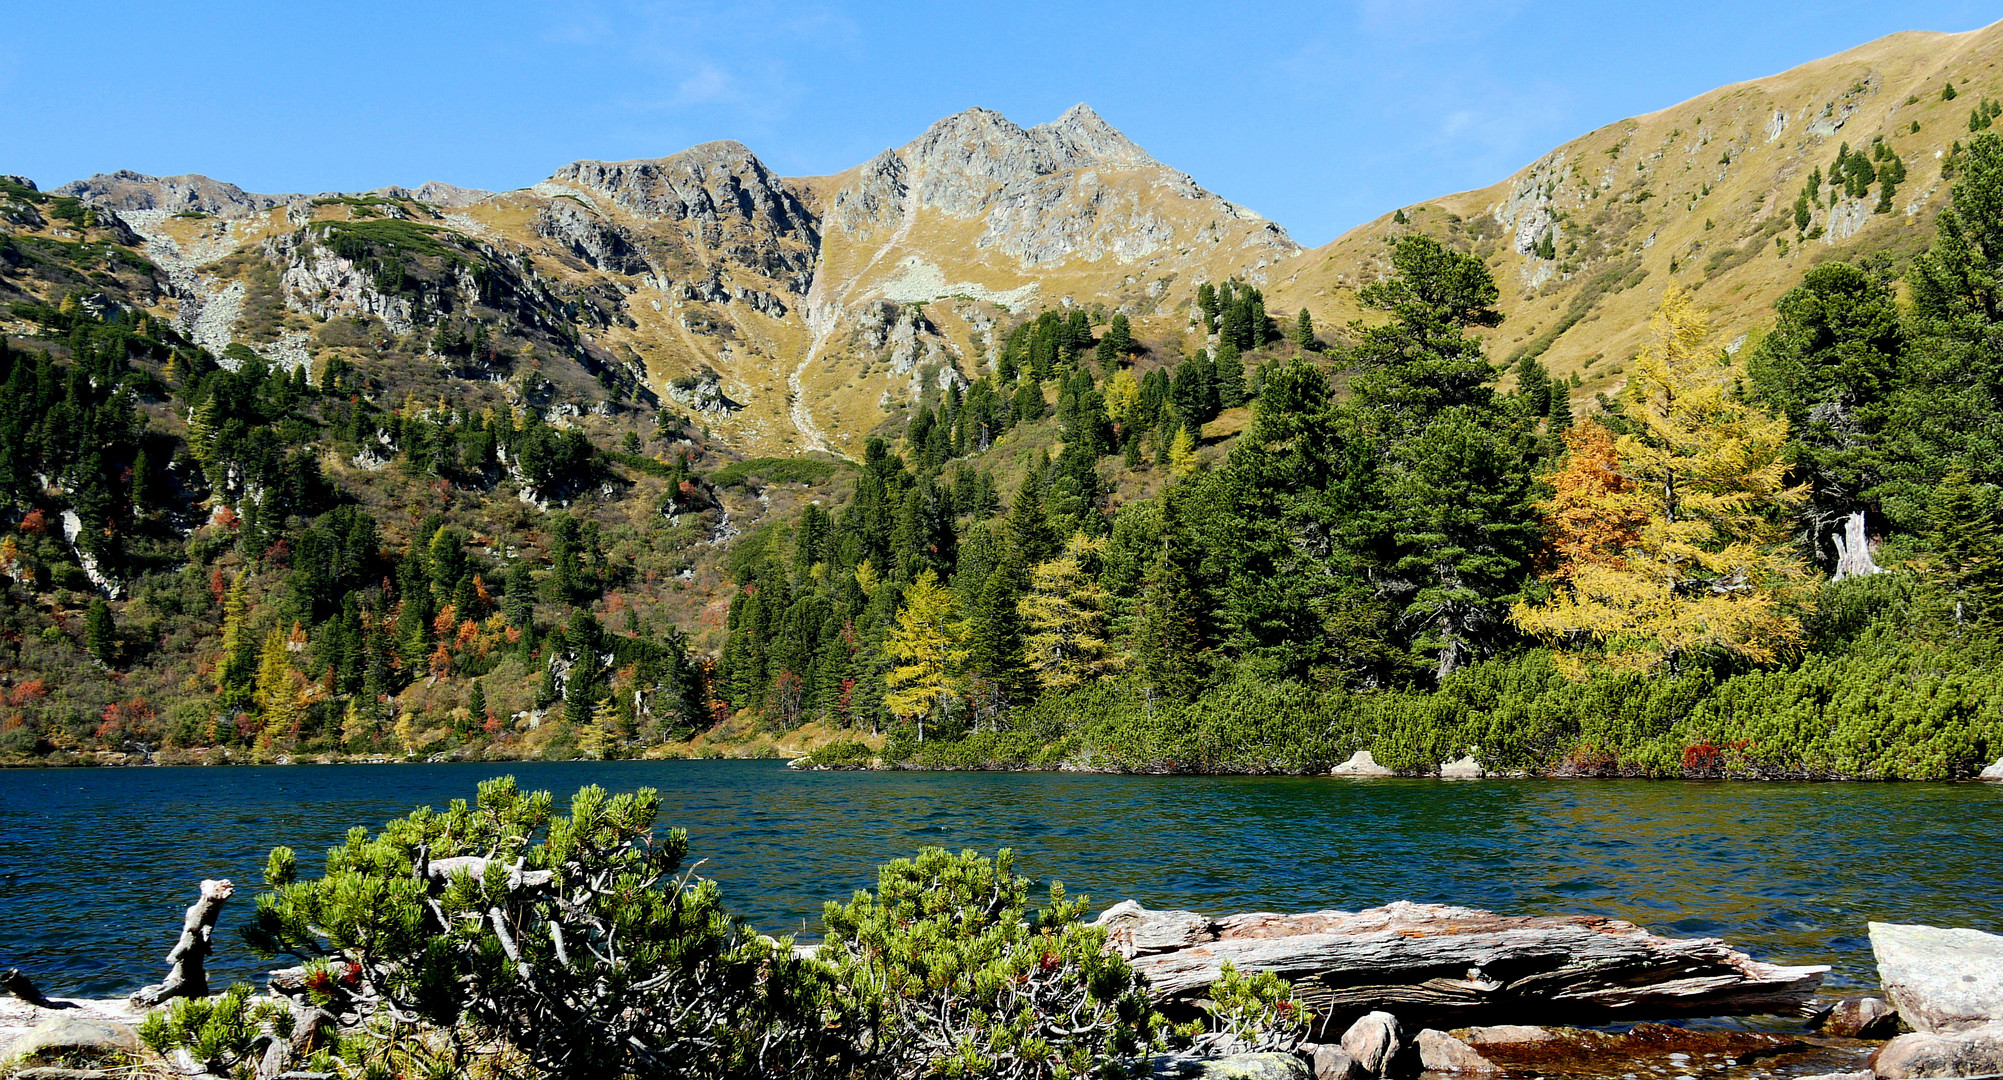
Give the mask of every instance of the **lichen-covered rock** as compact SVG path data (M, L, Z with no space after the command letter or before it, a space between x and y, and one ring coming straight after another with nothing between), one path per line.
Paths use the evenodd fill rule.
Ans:
M140 1046L135 1030L131 1025L108 1019L72 1016L59 1012L38 1024L7 1047L0 1060L12 1059L25 1060L57 1056L100 1060L139 1052Z
M2003 937L1974 930L1870 922L1869 932L1886 996L1910 1028L1919 1033L1951 1033L2003 1022Z

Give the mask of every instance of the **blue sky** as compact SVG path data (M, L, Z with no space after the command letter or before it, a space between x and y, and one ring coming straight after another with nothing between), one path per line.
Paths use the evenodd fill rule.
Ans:
M1390 208L1493 182L1560 142L1613 120L1666 106L1716 86L1782 70L1901 29L1973 30L2003 15L1994 4L1928 0L1786 3L1427 0L1257 4L932 3L562 0L459 2L116 3L73 0L12 5L0 37L0 168L49 186L98 171L201 172L258 191L356 190L435 179L497 190L531 184L572 159L653 157L708 139L737 138L783 175L837 172L916 136L933 120L974 104L996 109L1028 127L1085 100L1156 156L1316 245Z

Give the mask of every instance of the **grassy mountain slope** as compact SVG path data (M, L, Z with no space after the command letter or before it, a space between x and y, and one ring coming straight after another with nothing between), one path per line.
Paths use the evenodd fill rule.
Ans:
M1272 270L1271 306L1280 311L1306 305L1324 328L1357 316L1356 288L1382 274L1389 241L1408 229L1420 229L1485 257L1501 287L1505 323L1489 337L1497 360L1535 351L1558 376L1580 375L1580 397L1618 389L1664 286L1673 279L1694 292L1727 343L1771 321L1772 302L1816 262L1882 253L1899 263L1924 245L1947 194L1942 175L1956 141L1970 138L1970 114L1990 98L2003 98L2003 23L1965 34L1899 33L1771 77L1726 86L1657 112L1618 122L1563 144L1498 184L1400 210L1408 225L1388 214ZM1901 159L1906 173L1884 213L1877 213L1884 185L1874 182L1861 199L1822 186L1806 229L1796 228L1795 201L1816 170L1826 178L1841 146L1868 153L1879 138ZM1535 249L1548 234L1552 258ZM1957 96L1942 100L1949 82Z

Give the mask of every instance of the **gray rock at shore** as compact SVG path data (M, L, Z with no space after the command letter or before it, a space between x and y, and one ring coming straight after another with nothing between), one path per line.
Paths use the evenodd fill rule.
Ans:
M1311 1054L1314 1080L1357 1080L1363 1074L1352 1057L1337 1044L1322 1044L1314 1047Z
M1471 754L1458 760L1442 763L1439 768L1438 776L1445 779L1479 779L1486 776L1486 770Z
M1472 1073L1492 1073L1501 1071L1497 1065L1483 1056L1468 1044L1443 1031L1428 1028L1420 1031L1416 1041L1421 1067L1431 1072Z
M141 1047L133 1026L115 1021L58 1014L43 1021L11 1044L0 1059L29 1059L54 1056L89 1058L95 1060L137 1053Z
M1377 763L1370 750L1358 750L1346 761L1334 767L1329 775L1337 776L1366 777L1386 777L1395 775L1394 771Z
M1979 778L1985 781L2003 781L2003 758L1999 760L1981 771Z
M1872 922L1869 931L1885 994L1906 1024L1917 1033L1950 1034L2003 1022L2003 937L1974 930Z
M1873 1074L1880 1080L1918 1080L1922 1078L1981 1077L2003 1074L2003 1023L1951 1033L1916 1032L1893 1039L1873 1054L1870 1061Z
M1342 1036L1340 1047L1352 1060L1361 1074L1368 1077L1381 1077L1389 1075L1403 1045L1403 1032L1398 1019L1390 1013L1376 1011L1367 1014L1354 1022Z
M1821 1033L1844 1038L1875 1039L1889 1038L1897 1033L1898 1013L1888 1002L1878 997L1856 997L1838 1002L1824 1018L1820 1026Z
M1151 1077L1155 1080L1316 1080L1307 1064L1294 1055L1278 1053L1255 1053L1208 1057L1185 1055L1158 1055L1149 1059Z

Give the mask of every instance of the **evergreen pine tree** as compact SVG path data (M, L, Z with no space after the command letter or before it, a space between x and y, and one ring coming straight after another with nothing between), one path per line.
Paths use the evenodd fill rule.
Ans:
M101 665L112 666L117 650L116 626L109 606L104 600L95 598L91 601L86 615L85 638L86 649Z
M1135 641L1140 679L1152 698L1175 702L1191 701L1203 687L1204 643L1200 629L1198 600L1185 569L1163 548L1146 574Z
M1247 404L1249 396L1243 362L1236 347L1227 343L1219 346L1213 366L1215 373L1215 391L1220 409L1237 408ZM1307 315L1304 308L1302 314Z
M1574 423L1569 391L1564 383L1553 382L1548 423L1548 429L1553 435L1568 430Z
M1294 332L1294 343L1303 351L1318 351L1319 346L1312 317L1308 309L1304 305L1300 310L1295 323Z
M2003 623L2003 529L1999 529L1991 498L1971 480L1966 469L1952 469L1933 492L1931 546L1941 564L1949 594L1954 600L1956 622L1992 625Z

